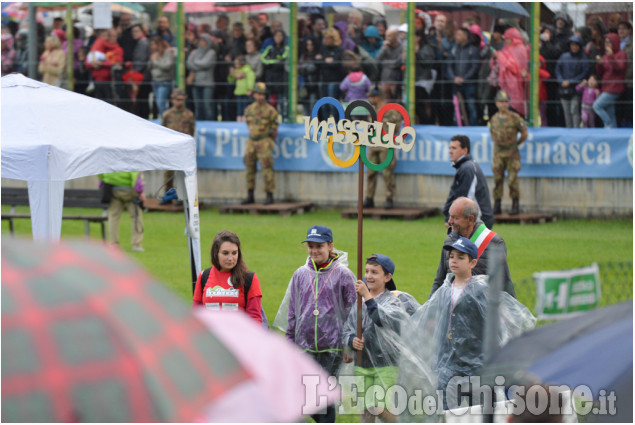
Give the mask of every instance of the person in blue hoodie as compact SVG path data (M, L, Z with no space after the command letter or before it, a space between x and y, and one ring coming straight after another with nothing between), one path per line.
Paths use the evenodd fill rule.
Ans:
M583 50L584 43L581 37L575 35L569 38L570 51L562 54L558 60L556 66L555 73L559 88L558 92L564 112L566 128L580 128L581 118L581 98L575 89L576 85L589 76L589 65L588 60Z
M380 51L383 45L383 41L380 36L376 26L370 25L366 27L364 35L365 40L362 45L362 48L367 51L372 58L376 58Z

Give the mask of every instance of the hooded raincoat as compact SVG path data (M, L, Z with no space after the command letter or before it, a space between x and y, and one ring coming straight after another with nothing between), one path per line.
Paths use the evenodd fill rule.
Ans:
M507 91L510 97L510 106L517 112L523 116L527 116L526 99L526 76L528 75L529 55L520 33L516 28L509 28L504 32L504 37L512 40L512 44L503 48L499 53L497 59L499 67L499 82L501 89ZM524 69L525 75L522 74Z
M627 63L625 52L619 49L619 36L616 34L610 33L605 36L612 41L613 54L609 55L604 54L602 63L597 65L596 68L597 72L601 79L601 89L603 93L621 94L625 90L625 85L624 81Z
M445 391L446 408L455 408L459 406L455 391L446 391L448 383L456 385L454 381L477 375L479 369L483 364L483 352L484 326L486 311L488 304L488 275L476 275L472 277L458 299L452 301L454 274L448 273L443 284L423 306L412 316L408 327L401 332L404 346L399 364L400 370L398 383L411 395L416 390L422 390L424 395L429 394L434 395L437 388ZM498 337L499 346L535 326L536 319L527 308L505 292L501 292L500 307L500 325Z
M284 298L274 321L274 326L287 334L286 338L303 350L313 353L318 353L334 351L341 351L342 329L352 306L356 303L357 296L355 290L355 277L348 267L348 253L335 250L337 256L325 267L318 269L310 257L304 265L297 269L291 279Z
M362 357L361 366L365 368L373 368L398 365L401 342L401 331L409 317L399 298L390 291L387 290L377 296L362 303L362 335L364 339L364 347L362 351ZM357 334L357 311L354 307L350 311L342 332L342 344L353 350L352 342Z
M365 40L362 44L362 48L367 51L372 58L376 58L380 51L383 45L383 41L375 25L370 25L366 27L364 35ZM372 44L367 40L370 38L376 38L376 43Z
M195 73L193 85L195 86L212 87L215 85L214 74L216 63L217 54L212 45L211 35L203 33L200 37L204 39L206 44L203 48L199 47L191 52L187 59L186 65L187 69Z

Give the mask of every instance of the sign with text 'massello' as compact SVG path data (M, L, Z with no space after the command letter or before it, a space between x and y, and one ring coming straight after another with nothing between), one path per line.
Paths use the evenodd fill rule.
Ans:
M575 269L534 273L534 277L537 287L537 299L536 312L539 320L546 320L561 319L592 310L597 307L600 300L601 291L598 265L594 262L591 266Z
M394 155L394 149L398 149L408 152L415 146L416 132L410 125L409 115L403 106L393 103L386 104L377 112L369 102L358 100L351 102L345 110L335 98L326 97L321 99L314 105L311 117L304 117L305 129L304 138L317 143L321 141L328 142L327 151L331 160L340 167L346 168L354 164L360 156L365 165L374 170L381 171L391 163ZM366 147L378 147L388 149L387 159L380 164L374 164L366 157ZM333 148L334 142L354 145L354 151L352 157L347 160L342 160L335 155ZM396 125L391 122L383 123L382 120L386 112L394 110L402 116L403 126L397 135L396 130ZM332 116L323 121L319 121L318 114L320 108L326 105L334 106L338 116L337 120ZM372 121L352 120L353 112L360 109L365 110Z

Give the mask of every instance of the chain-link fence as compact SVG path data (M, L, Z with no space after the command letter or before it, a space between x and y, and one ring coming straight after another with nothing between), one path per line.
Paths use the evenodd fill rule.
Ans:
M599 306L606 306L633 299L633 262L610 262L606 263L598 264L600 274L601 294L599 302ZM517 299L531 310L534 315L536 314L536 281L532 278L526 278L514 283L514 288L516 293Z

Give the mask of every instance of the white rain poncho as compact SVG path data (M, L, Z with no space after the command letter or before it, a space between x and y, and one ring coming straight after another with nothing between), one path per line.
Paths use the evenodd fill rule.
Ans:
M398 382L410 396L418 392L421 397L432 395L438 401L435 390L444 390L445 409L460 407L456 391L457 384L464 381L462 377L475 376L483 364L483 348L485 316L488 305L488 275L473 276L458 299L451 303L453 274L449 272L443 284L424 305L419 308L411 318L408 328L403 331L404 348L400 362L400 373ZM500 311L500 326L498 338L499 347L510 339L535 326L536 319L527 308L507 293L501 290ZM426 420L437 421L436 417L417 417L421 412L406 411L399 419L417 421Z
M420 306L420 304L411 294L397 290L391 292L398 297L401 302L402 306L408 315L413 315Z
M356 357L359 353L352 348L352 339L357 336L357 309L352 307L342 333L342 344L346 347L346 352L353 358L352 362L343 364L338 374L341 380L345 377L357 377L359 381L349 379L345 382L356 382L359 399L351 399L351 406L356 406L359 413L364 409L369 410L383 401L391 404L393 395L384 393L397 382L399 360L403 349L402 330L407 329L410 318L409 310L414 311L419 304L410 294L404 292L388 290L371 299L362 303L362 335L364 339L364 347L362 351L361 369L357 368ZM376 384L382 388L379 396L371 386ZM353 393L346 393L343 397L352 397Z
M341 350L341 331L350 309L356 302L357 296L355 290L355 276L348 268L348 253L341 251L333 250L338 256L327 266L317 271L310 256L304 265L298 268L293 275L274 321L274 327L286 333L287 338L302 349L312 353L318 353Z

